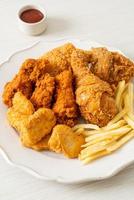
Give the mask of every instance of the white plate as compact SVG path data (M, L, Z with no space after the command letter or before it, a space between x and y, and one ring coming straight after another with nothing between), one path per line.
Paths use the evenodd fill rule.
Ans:
M67 159L61 155L50 152L38 152L22 147L19 141L18 136L14 129L9 126L6 117L6 112L7 108L2 102L1 95L0 98L0 152L8 163L9 163L24 170L40 179L49 180L54 180L59 182L68 183L76 183L97 180L105 179L111 177L134 161L134 140L131 141L122 148L113 154L98 160L88 165L84 166L82 164L79 160L75 159ZM49 41L45 41L39 42L30 47L15 53L6 62L1 65L0 70L0 95L2 94L3 88L6 82L12 79L12 78L18 70L21 64L25 59L30 57L35 58L41 55L45 52L51 49L67 42L71 42L79 48L88 49L92 47L102 46L95 42L90 41L86 39L81 40L67 39L69 40L62 39L64 40ZM116 49L110 48L110 50L118 50Z

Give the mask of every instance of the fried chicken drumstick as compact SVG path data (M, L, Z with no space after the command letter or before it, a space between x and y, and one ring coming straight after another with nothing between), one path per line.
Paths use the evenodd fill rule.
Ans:
M57 118L57 122L60 124L65 124L72 127L73 126L76 124L77 114L77 107L75 101L75 99L73 91L72 82L72 75L70 71L66 70L56 76L56 102L54 103L53 110Z
M72 54L71 60L71 64L75 78L76 82L76 92L75 90L76 96L76 101L79 106L81 114L85 119L91 123L97 124L101 127L107 124L115 115L117 111L116 109L115 102L113 96L114 95L112 90L109 84L103 81L90 72L89 68L86 66L88 65L83 58L84 54L83 52L79 50L75 50Z

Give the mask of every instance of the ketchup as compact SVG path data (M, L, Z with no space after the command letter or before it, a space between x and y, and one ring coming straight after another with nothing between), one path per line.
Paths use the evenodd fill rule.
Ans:
M36 9L30 9L23 11L20 16L20 19L25 22L30 23L34 23L38 22L42 20L44 16L42 12Z

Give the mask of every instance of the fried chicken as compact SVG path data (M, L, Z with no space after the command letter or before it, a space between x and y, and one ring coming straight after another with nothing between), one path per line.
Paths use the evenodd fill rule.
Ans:
M70 61L72 52L75 48L72 43L68 43L64 45L57 48L55 48L52 50L46 53L40 58L41 60L45 59L45 60L49 61L49 62L51 66L51 70L48 72L52 75L55 76L65 70L68 70L70 67Z
M23 145L26 146L31 147L39 142L43 138L47 135L51 133L51 131L54 126L56 122L56 119L52 110L45 108L41 108L39 109L35 112L31 102L20 92L17 92L14 97L13 100L13 105L12 107L8 109L7 116L7 118L11 126L12 126L20 133L20 137Z
M45 74L43 77L38 80L37 80L35 89L30 99L33 104L36 110L37 109L41 107L50 108L51 106L53 94L55 88L55 84L54 77L52 77L48 74Z
M92 57L94 61L94 62L92 65L91 70L92 72L103 80L107 81L108 82L112 85L117 86L117 85L119 82L119 81L124 80L127 82L132 78L130 77L134 76L134 63L124 56L116 52L111 52L109 51L105 48L93 48L92 51Z
M88 63L83 60L83 52L79 51L80 50L75 50L72 54L71 60L71 64L75 78L76 82L76 92L75 90L76 96L76 101L79 106L80 110L81 113L84 118L91 123L97 124L101 127L107 124L115 115L117 111L115 104L115 101L113 97L113 92L109 84L103 81L93 74L90 71L88 67Z
M31 73L32 72L35 65L35 60L33 59L27 59L22 65L21 69L20 69L18 74L13 78L13 80L7 83L4 88L3 95L3 101L8 107L12 106L12 99L17 91L21 91L28 99L31 97L34 87L32 82L29 77Z
M60 74L56 76L56 102L54 103L53 110L57 118L57 123L61 124L65 124L72 127L73 126L76 124L77 114L77 107L75 101L75 97L73 92L72 79L72 75L70 71L66 70Z
M82 148L81 147L84 143L85 141L83 135L79 134L79 135L73 132L73 130L69 127L65 125L56 125L54 128L51 136L48 143L50 150L54 151L58 153L63 153L66 157L70 158L74 158L78 157L79 154Z

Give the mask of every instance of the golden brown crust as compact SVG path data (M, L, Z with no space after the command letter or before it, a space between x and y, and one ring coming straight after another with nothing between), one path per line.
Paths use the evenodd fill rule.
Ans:
M104 80L108 82L115 87L120 82L118 81L125 80L127 83L134 75L134 63L124 56L117 52L111 52L109 51L105 48L99 47L101 48L93 48L91 52L92 52L92 57L94 61L94 64L92 61L92 65L91 70L92 72L103 80Z
M76 101L79 106L82 116L88 121L97 125L102 126L106 125L114 116L116 113L116 109L115 102L113 98L113 92L109 84L103 81L96 76L90 72L90 70L87 65L89 65L81 58L83 57L82 53L78 50L72 53L72 58L71 62L74 75L75 75L76 81ZM106 105L107 108L110 103L112 107L113 108L106 111L105 107ZM105 102L106 99L109 103L108 105L104 103L103 105L103 101ZM104 94L108 97L102 98Z
M57 123L64 124L65 124L72 127L73 126L76 124L77 114L77 107L75 101L75 97L73 91L72 80L72 76L71 72L67 70L56 76L56 102L54 103L53 110L57 118Z
M37 109L41 107L50 108L51 106L53 94L55 88L55 84L54 77L52 77L48 74L45 74L44 77L42 76L43 77L36 82L36 86L34 91L31 97L31 99L30 99L33 104L36 110Z
M83 145L85 141L84 137L80 134L78 134L74 133L70 127L65 125L56 125L53 130L52 134L49 140L49 146L50 150L54 151L58 153L63 153L66 157L70 158L74 158L78 157L79 154L82 148L81 149L81 145Z
M12 106L12 99L17 91L21 91L28 99L31 97L34 87L32 83L32 82L29 77L35 65L35 60L33 59L27 59L22 65L21 69L20 69L18 74L13 78L13 80L7 83L4 88L3 95L3 101L8 107Z

